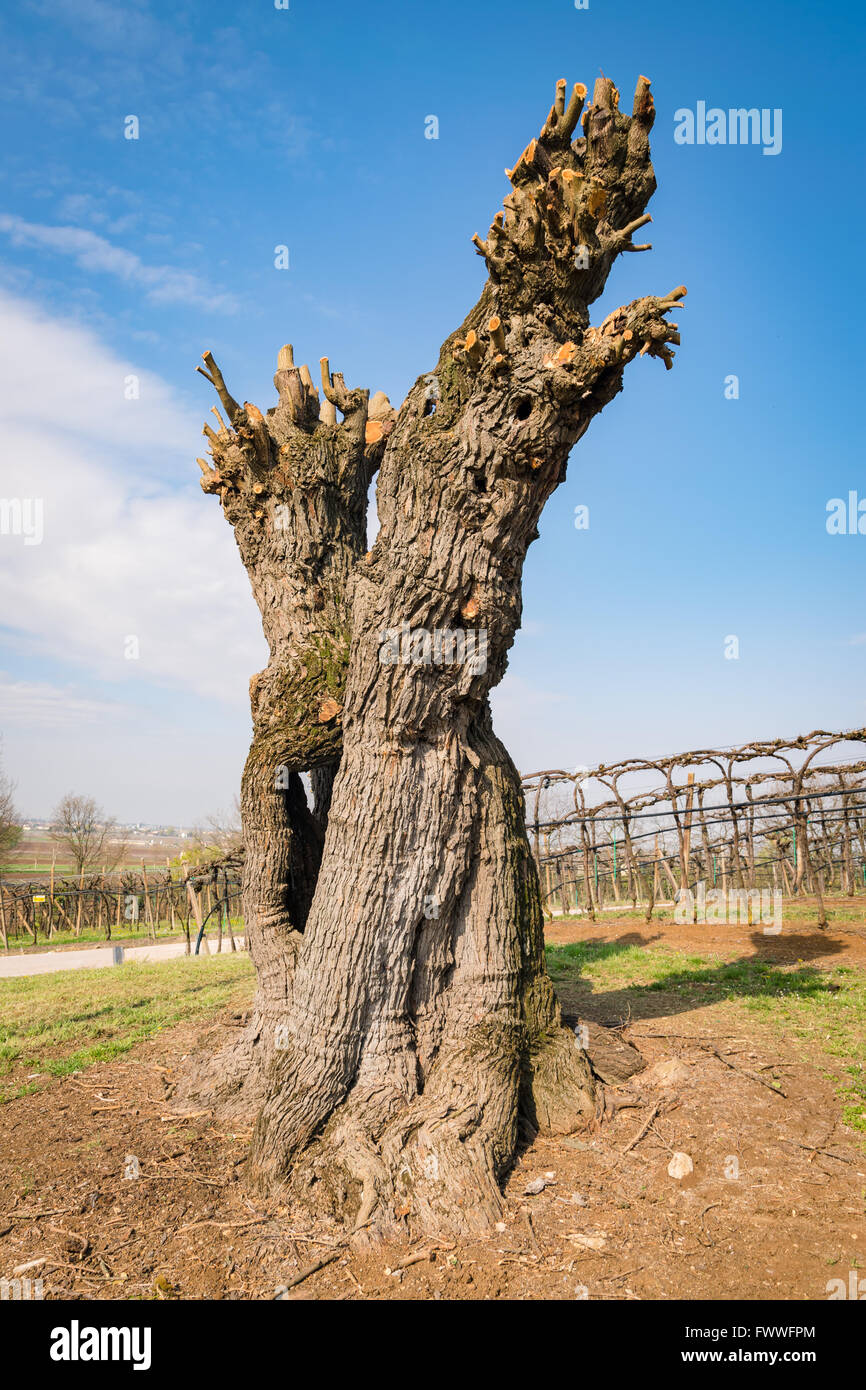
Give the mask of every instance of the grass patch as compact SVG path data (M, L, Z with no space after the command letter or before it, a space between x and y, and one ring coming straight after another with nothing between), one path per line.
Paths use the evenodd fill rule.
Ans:
M677 910L672 904L655 908L649 925L645 921L645 904L635 909L628 900L617 905L607 902L598 915L598 924L619 924L626 921L642 929L660 924L684 925L677 918ZM845 896L825 896L825 910L828 923L862 925L866 908L866 900L862 893L852 898ZM794 898L784 896L782 906L783 918L787 931L802 926L810 928L816 927L821 916L815 899L810 897ZM563 916L551 917L550 922L558 926L568 922L591 928L593 923L587 914L570 912ZM708 889L715 885L708 881ZM714 887L721 888L720 881Z
M246 953L197 958L183 958L161 963L132 963L103 969L60 972L48 975L0 981L0 1104L40 1088L42 1078L2 1087L2 1079L21 1067L48 1076L65 1075L119 1057L139 1043L175 1025L195 1018L206 1018L227 1007L246 1007L252 996L255 973Z
M155 939L160 943L185 939L182 925L176 924L173 929L168 918L156 925L154 937L143 919L136 928L125 924L119 929L112 927L110 938L96 928L84 928L77 934L69 928L57 930L49 937L40 925L36 941L28 934L9 935L10 953L31 953L47 951L58 947L88 945L102 946L119 944L132 945L148 945ZM206 938L211 946L217 941L219 925L215 915L207 924ZM231 931L236 935L243 935L243 918L231 917ZM193 944L197 935L198 929L195 922L190 922L190 934ZM228 933L224 926L223 935L224 942L228 943Z

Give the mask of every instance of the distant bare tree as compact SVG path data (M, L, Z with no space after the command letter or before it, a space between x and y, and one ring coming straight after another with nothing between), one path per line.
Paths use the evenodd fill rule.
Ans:
M113 838L116 825L115 819L106 817L104 811L93 798L67 793L53 810L50 838L68 854L78 874L103 867L114 868L123 854L125 846Z
M17 843L21 833L20 817L14 803L14 785L5 774L2 763L2 748L0 748L0 856L5 856Z
M241 827L241 815L239 798L235 797L231 811L221 810L207 817L205 826L195 828L191 856L195 862L207 861L239 853L244 845Z

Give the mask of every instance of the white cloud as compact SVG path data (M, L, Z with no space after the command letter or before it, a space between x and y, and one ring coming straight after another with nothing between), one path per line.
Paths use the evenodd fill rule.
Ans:
M127 717L132 713L128 707L119 702L89 698L80 694L74 687L55 686L47 683L13 679L4 673L0 673L0 724L6 727L22 724L30 726L66 727L83 723L102 723L106 720Z
M186 411L163 380L132 362L124 362L106 348L93 333L73 322L52 318L28 301L0 290L0 380L3 384L0 418L4 426L67 440L71 434L86 438L88 456L101 456L120 471L119 450L131 462L139 455L149 460L149 472L160 472L167 463L186 468L199 450L201 421ZM4 434L3 468L4 486L16 462L16 453ZM138 377L139 400L126 400L126 383L130 374ZM181 471L179 481L191 475Z
M51 226L26 222L16 215L0 214L0 228L16 246L33 246L71 257L81 269L112 276L128 284L140 286L150 301L157 303L184 303L226 312L236 312L237 302L234 296L213 290L203 279L191 272L164 265L148 265L135 253L115 245L107 239L88 229L74 226Z
M17 665L22 657L70 664L88 673L94 686L81 693L98 697L100 681L129 686L131 702L148 701L153 684L243 705L250 675L267 659L256 611L231 533L214 500L199 493L194 455L200 448L200 419L187 412L158 377L140 372L141 399L125 401L122 385L132 368L106 350L92 334L72 324L52 321L28 304L0 292L0 378L5 384L0 420L4 448L2 496L43 499L44 540L26 547L21 536L0 534L0 608L3 624L14 633ZM125 658L127 637L138 638L139 659Z

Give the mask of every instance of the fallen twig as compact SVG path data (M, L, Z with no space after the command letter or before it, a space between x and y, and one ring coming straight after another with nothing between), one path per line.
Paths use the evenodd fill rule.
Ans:
M539 1244L535 1231L532 1215L527 1207L522 1207L521 1210L528 1228L530 1238L535 1254L539 1256L543 1253Z
M417 1263L432 1259L435 1252L435 1248L431 1247L409 1255L395 1265L389 1266L387 1272L391 1274L396 1274Z
M616 1274L607 1276L602 1276L599 1280L599 1282L605 1282L618 1281L625 1278L634 1273L639 1272L645 1267L643 1266L639 1266L626 1271L620 1274Z
M357 1224L343 1241L328 1255L300 1272L290 1281L286 1284L278 1286L273 1297L277 1299L283 1299L291 1288L293 1288L346 1253L352 1237L372 1224L373 1215L364 1221Z
M726 1058L715 1045L705 1046L705 1050L711 1051L722 1063L743 1076L760 1084L774 1093L787 1099L787 1093L776 1083L771 1083L762 1077L742 1067Z
M665 1139L653 1122L650 1127L653 1133L668 1150L671 1154L676 1153L674 1149Z
M345 1253L345 1246L332 1252L300 1272L286 1284L279 1286L274 1295L274 1299L282 1299L289 1291L314 1274L339 1258Z
M77 1213L79 1208L56 1209L50 1209L46 1211L38 1212L10 1213L4 1219L8 1221L34 1220L56 1215Z
M853 1165L855 1160L837 1154L827 1149L820 1146L809 1145L793 1139L786 1138L777 1142L792 1144L805 1150L813 1154L816 1153L822 1154L835 1159L846 1164Z
M285 1233L291 1240L317 1244L328 1247L335 1248L339 1247L342 1248L346 1245L344 1241L337 1241L324 1237L290 1231Z
M647 1119L629 1143L620 1151L623 1156L633 1150L636 1146L644 1137L652 1125L661 1107L661 1101L657 1101L654 1106Z

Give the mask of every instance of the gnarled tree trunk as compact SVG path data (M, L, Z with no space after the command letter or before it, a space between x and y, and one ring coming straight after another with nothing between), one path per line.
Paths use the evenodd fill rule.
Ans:
M224 1113L248 1113L263 1101L268 1062L285 1026L297 955L318 875L334 773L341 752L340 716L349 650L348 580L354 564L366 548L367 491L395 414L381 393L369 403L367 391L348 391L322 358L322 375L326 398L321 405L307 367L295 368L291 345L281 349L275 379L280 403L265 416L248 402L241 407L230 395L211 353L203 354L207 369L198 368L217 389L229 423L215 410L220 429L205 428L215 463L200 460L203 491L218 494L248 573L269 647L269 665L249 682L254 736L242 778L241 807L244 844L243 903L245 925L257 974L257 991L250 1021L239 1041L188 1075L180 1095L214 1100ZM300 773L312 769L313 804L310 808ZM338 403L344 419L337 424Z
M595 416L621 389L625 366L641 351L671 362L677 331L664 317L686 291L634 301L591 328L588 315L619 252L639 250L631 241L655 185L647 140L654 113L647 80L639 79L632 118L620 113L614 84L600 78L579 139L573 139L587 91L578 83L567 103L564 81L545 125L508 174L513 187L486 240L474 239L490 273L477 306L443 346L436 369L413 386L385 443L377 491L381 530L372 551L354 563L341 591L349 645L342 722L343 750L334 782L321 863L291 984L281 995L285 1044L268 1060L267 1095L254 1131L249 1174L262 1189L289 1188L313 1208L378 1233L485 1229L500 1214L500 1182L514 1158L520 1127L567 1132L594 1112L594 1082L581 1037L564 1028L544 963L541 903L518 774L492 730L487 696L504 672L520 617L522 566L545 501L564 478L568 454ZM275 743L263 746L262 779L266 784L286 718L279 696L273 703Z

